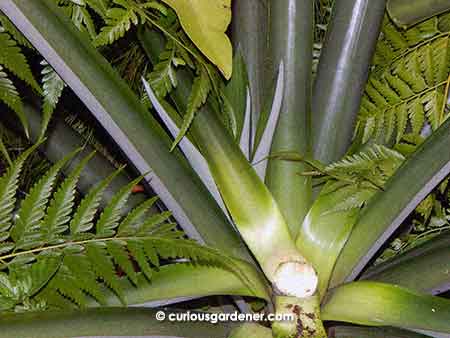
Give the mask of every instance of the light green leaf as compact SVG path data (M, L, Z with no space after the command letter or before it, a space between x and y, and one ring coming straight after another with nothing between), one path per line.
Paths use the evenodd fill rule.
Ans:
M216 65L227 79L231 78L232 68L232 47L230 41L225 32L231 20L231 0L198 0L194 1L186 0L162 0L175 10L180 20L182 26L188 35L196 45L207 57L212 62Z

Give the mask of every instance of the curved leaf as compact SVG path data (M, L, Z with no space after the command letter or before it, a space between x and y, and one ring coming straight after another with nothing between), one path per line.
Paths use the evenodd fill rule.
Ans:
M231 0L199 0L195 1L183 0L162 0L176 11L182 26L188 35L196 45L208 58L212 62L221 70L226 79L231 78L232 68L232 48L231 43L225 32L231 20Z
M322 316L324 320L343 321L362 325L377 326L393 326L411 329L428 330L445 333L450 333L450 300L434 296L423 295L394 285L364 281L347 284L332 291L322 310Z

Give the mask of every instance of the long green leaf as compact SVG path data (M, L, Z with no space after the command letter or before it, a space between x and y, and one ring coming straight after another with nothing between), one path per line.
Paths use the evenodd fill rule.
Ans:
M77 94L112 136L142 174L152 170L152 174L146 177L154 190L191 237L203 240L209 244L238 256L248 258L244 247L236 234L230 228L226 219L197 177L185 165L179 155L170 153L167 145L169 141L157 123L145 110L143 106L123 80L119 78L108 63L59 11L52 0L9 0L0 2L0 8L36 47L63 79Z
M450 333L450 300L434 296L423 295L404 288L388 284L364 281L347 284L332 291L322 310L322 316L324 320L343 321L362 325L377 326L391 326L422 330L430 330L445 333Z
M265 284L256 278L251 289L233 272L214 267L200 266L195 266L188 264L171 264L169 265L160 267L159 270L153 273L151 283L142 274L138 275L138 282L136 286L130 283L128 279L121 279L120 284L127 304L132 305L146 304L148 306L159 306L163 304L175 303L186 299L217 295L225 295L248 296L256 297L267 300L271 299ZM104 289L103 292L108 306L122 306L116 295L109 289ZM248 278L252 278L255 274L248 264L241 264L239 267L245 272ZM88 306L98 306L97 302L93 301Z
M235 325L226 323L212 324L207 322L185 323L179 323L166 321L158 321L156 317L157 309L135 308L100 308L81 311L63 312L45 312L14 314L4 314L0 320L0 338L51 338L93 336L137 336L154 337L169 336L192 338L210 338L212 333L217 338L226 337Z
M436 294L444 292L450 289L450 233L446 233L430 240L421 245L395 257L369 270L362 275L362 279L372 280L400 285L421 292Z
M450 3L446 0L388 0L387 5L387 9L390 16L395 23L402 28L406 28L427 19L431 17L450 10Z
M384 191L380 191L371 199L359 218L337 261L333 274L331 285L336 286L345 280L349 281L356 278L370 259L395 230L414 209L424 197L450 173L450 124L450 118L417 149L417 150L397 171L386 183Z
M385 8L385 0L341 0L335 2L333 15L328 28L328 32L322 52L314 85L312 109L313 141L314 157L325 163L335 162L346 152L352 137L354 124L359 108L370 64L377 40Z
M272 153L284 151L295 151L305 155L310 153L310 124L312 64L313 26L313 8L314 2L310 0L301 1L291 0L271 0L269 4L271 17L270 24L270 42L269 49L272 61L275 66L275 71L268 75L270 79L277 70L277 66L280 62L284 63L285 71L283 101L271 148ZM268 163L266 178L266 183L278 204L293 236L295 237L310 206L312 189L311 184L311 178L298 174L306 170L305 163L281 161L273 157Z

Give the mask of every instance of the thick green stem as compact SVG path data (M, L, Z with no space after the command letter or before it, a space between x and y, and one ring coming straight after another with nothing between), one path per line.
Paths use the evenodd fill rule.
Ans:
M273 65L273 70L269 76L269 82L277 72L279 63L284 62L285 76L284 90L280 115L275 131L271 152L276 153L284 151L295 151L303 155L310 154L310 118L311 98L313 27L313 0L270 0L269 4L270 12L270 33L269 48ZM312 189L310 177L298 175L306 169L304 164L299 162L290 162L272 158L268 163L266 178L266 183L276 200L294 238L310 206Z
M450 10L450 2L447 0L388 0L387 7L388 12L393 21L399 26L405 29L426 19L444 12Z
M91 336L138 336L153 337L170 336L193 338L211 338L211 332L214 332L214 338L227 337L234 324L213 324L205 322L185 323L171 322L167 320L161 321L156 320L156 314L158 310L146 308L99 308L80 311L64 312L45 312L14 314L3 314L0 320L0 338L51 338Z
M339 0L335 2L333 14L325 41L320 60L314 86L312 110L314 158L325 163L329 163L337 160L345 154L351 142L355 122L367 77L370 64L377 40L385 9L385 0Z
M276 311L276 315L291 315L293 320L278 321L273 323L272 329L274 338L295 338L299 337L310 338L327 338L327 335L320 317L320 299L316 296L301 299L293 297L278 296L275 301Z

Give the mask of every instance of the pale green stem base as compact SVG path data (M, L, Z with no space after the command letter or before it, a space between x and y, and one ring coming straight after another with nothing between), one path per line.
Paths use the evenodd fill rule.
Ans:
M275 300L276 312L278 314L293 314L295 319L290 321L278 321L273 323L272 328L274 338L296 338L300 337L305 338L327 338L326 332L320 317L320 298L316 295L308 298L301 298L282 296L277 296Z

